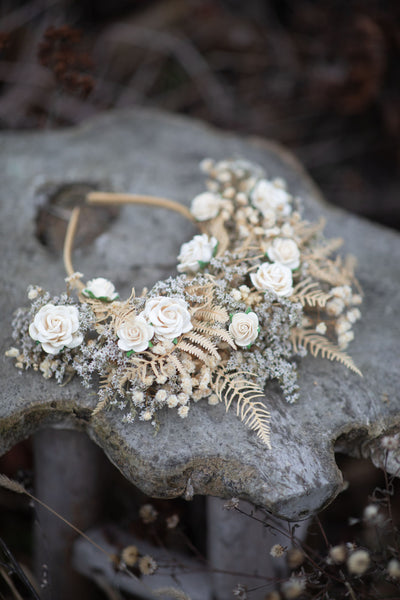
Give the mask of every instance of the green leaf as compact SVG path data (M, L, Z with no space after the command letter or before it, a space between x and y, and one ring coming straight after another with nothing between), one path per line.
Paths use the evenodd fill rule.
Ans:
M148 344L149 348L153 348L154 346L154 345L150 340L149 342L149 346Z
M257 332L260 333L261 329L259 325L257 328Z
M248 350L251 349L252 343L249 343L246 347Z
M229 313L229 318L232 323L233 317L234 316L233 313Z
M245 314L248 314L253 311L252 310L250 307L248 307L245 312Z
M178 344L178 340L179 339L175 338L174 337L173 342L175 345Z
M102 296L103 297L96 297L90 290L86 289L84 289L82 293L85 295L89 296L91 299L100 300L100 301L110 303L119 298L119 295L112 299L111 298Z
M206 268L209 263L210 262L199 261L201 260L197 261L200 267L200 269L202 269Z
M36 340L35 342L36 346L40 344L40 341Z
M126 357L128 358L133 354L135 354L135 351L133 350L129 350L131 351L126 352Z
M219 244L219 242L218 240L213 250L212 256L215 257L217 253Z

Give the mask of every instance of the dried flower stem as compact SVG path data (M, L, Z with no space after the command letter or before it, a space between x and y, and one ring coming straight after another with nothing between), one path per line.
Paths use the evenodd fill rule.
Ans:
M61 520L89 542L91 544L107 556L109 560L113 559L112 555L99 545L82 531L45 503L36 497L27 490L24 486L17 482L11 479L6 476L1 474L0 477L0 486L5 488L16 493L20 493L26 495L34 501L42 506Z
M75 207L72 211L70 219L68 225L67 229L64 243L63 256L65 269L69 277L75 273L75 269L73 268L71 256L73 245L80 214L80 207ZM84 285L80 283L80 287L83 289Z
M192 222L196 223L196 221L188 208L180 203L165 198L143 195L110 193L100 192L91 192L86 197L87 203L91 205L118 204L139 204L163 208L177 212ZM71 256L78 223L81 211L79 207L75 207L72 211L65 238L63 255L65 270L70 277L75 271L72 262ZM82 282L77 283L80 289L84 287Z
M98 205L111 204L141 204L160 207L168 210L172 210L179 213L192 222L196 223L195 219L188 208L185 206L169 199L159 197L143 195L100 192L91 192L85 197L88 204Z

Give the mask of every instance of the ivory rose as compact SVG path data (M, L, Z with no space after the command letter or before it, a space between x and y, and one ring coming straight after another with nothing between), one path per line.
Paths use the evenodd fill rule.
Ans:
M41 343L43 350L50 354L57 354L65 347L70 348L74 348L82 342L83 336L79 331L79 310L74 306L61 305L57 306L50 303L40 308L29 327L29 334L35 340Z
M300 254L298 246L292 239L280 238L275 238L267 253L268 257L271 261L280 263L288 267L293 270L299 267L300 263Z
M285 190L266 179L260 179L253 189L251 195L252 204L264 215L270 215L270 211L273 211L276 215L285 216L289 215L291 211L291 207L290 203L291 197Z
M113 301L119 297L115 290L115 286L108 280L104 278L100 277L99 278L95 278L87 282L86 287L82 292L85 296L88 296L107 301Z
M197 272L202 267L202 263L208 263L211 259L218 242L215 237L210 237L207 234L195 235L192 240L182 245L178 257L179 263L176 269L180 272Z
M192 200L191 207L191 212L194 217L199 221L205 221L216 217L220 211L221 205L221 201L219 197L215 194L210 192L205 192L198 195Z
M193 327L188 309L188 306L185 300L178 298L160 296L149 299L146 303L143 313L149 322L154 327L154 331L160 341L165 341L173 340L182 334L190 331Z
M258 336L259 330L259 323L258 316L253 312L240 312L233 315L231 323L229 327L229 332L238 346L243 347L248 346L254 342Z
M293 291L293 284L292 273L290 268L280 263L263 263L256 272L251 274L250 277L253 284L258 290L265 291L269 290L275 292L278 296L287 297L291 295Z
M149 324L142 312L138 315L133 315L121 324L116 331L118 338L118 346L121 350L128 351L132 350L136 352L141 352L147 349L150 341L154 335L154 327Z

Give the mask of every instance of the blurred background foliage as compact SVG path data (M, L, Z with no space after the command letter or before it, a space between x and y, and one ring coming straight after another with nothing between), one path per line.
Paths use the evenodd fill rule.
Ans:
M199 118L221 128L274 139L288 146L300 159L332 203L392 227L400 228L399 175L400 107L399 78L400 48L400 4L398 0L247 0L22 0L0 0L0 129L49 129L75 125L104 110L142 106L155 107Z

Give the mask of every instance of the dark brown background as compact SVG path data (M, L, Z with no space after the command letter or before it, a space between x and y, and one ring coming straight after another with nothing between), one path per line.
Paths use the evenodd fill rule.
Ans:
M47 129L77 124L100 111L137 106L152 106L197 117L223 128L272 138L285 144L299 157L331 202L390 226L400 228L399 173L400 104L399 100L400 4L397 0L323 1L295 0L124 0L1 0L0 5L0 127L4 129Z

